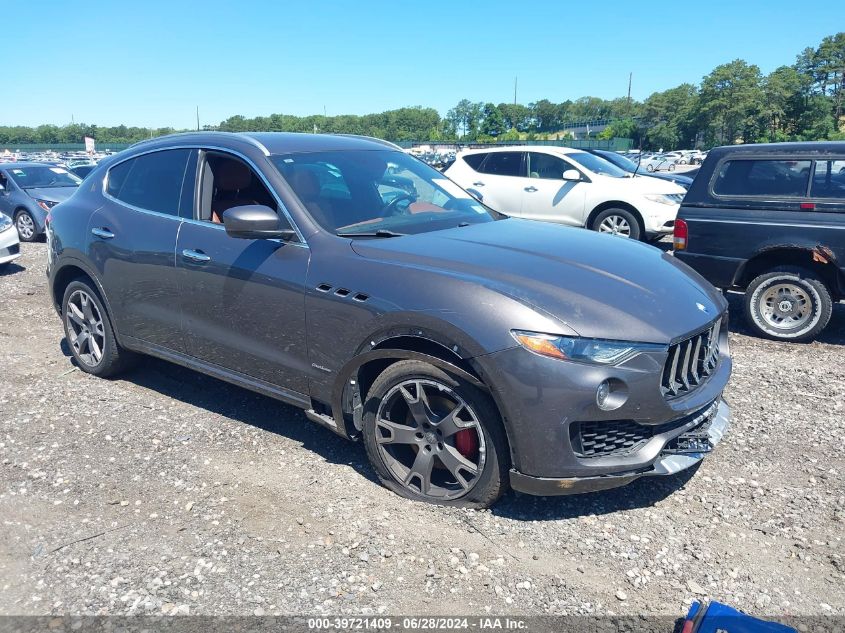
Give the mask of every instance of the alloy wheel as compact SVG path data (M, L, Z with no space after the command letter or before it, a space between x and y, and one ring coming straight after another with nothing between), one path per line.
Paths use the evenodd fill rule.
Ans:
M599 232L603 233L607 233L624 237L630 237L631 233L631 227L628 221L625 217L618 215L610 215L604 218L599 226Z
M94 367L99 364L102 358L105 342L105 336L102 316L92 297L86 292L82 290L75 290L68 299L65 318L69 341L78 359L88 367Z
M376 416L376 440L379 456L395 480L414 493L442 501L462 497L475 486L484 468L486 453L484 435L476 413L458 394L446 385L429 379L409 379L394 386L380 402Z
M760 297L760 314L769 326L778 330L790 330L803 327L813 316L812 302L807 292L798 285L790 283L778 283L767 289Z
M25 212L18 213L16 220L16 225L20 238L26 241L30 240L34 237L36 230L34 221L29 214Z

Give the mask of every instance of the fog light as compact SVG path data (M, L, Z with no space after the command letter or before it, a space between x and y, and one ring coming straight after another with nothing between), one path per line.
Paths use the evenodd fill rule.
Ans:
M628 390L626 385L623 381L613 378L608 378L598 385L596 392L596 404L598 408L604 411L612 411L617 409L624 405L628 397Z
M607 400L610 394L610 386L608 381L603 381L598 387L596 393L596 402L599 408L603 410L610 410L607 406Z

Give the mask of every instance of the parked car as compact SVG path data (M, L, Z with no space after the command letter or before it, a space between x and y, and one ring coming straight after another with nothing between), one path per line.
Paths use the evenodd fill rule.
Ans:
M683 203L675 229L675 254L678 259L691 266L717 287L745 291L746 317L751 328L760 335L787 341L808 341L816 337L826 326L831 316L833 302L845 299L845 174L837 169L838 161L845 160L845 142L819 142L729 146L711 150Z
M624 156L610 150L586 149L585 151L599 156L612 163L629 174L666 180L674 183L686 189L688 189L692 182L692 178L688 176L686 172L683 174L671 172L664 173L654 172L649 173L642 167Z
M643 159L640 163L640 169L644 168L647 172L668 171L674 171L677 159L663 155L658 155Z
M656 239L671 232L676 213L685 190L673 183L646 178L633 179L624 171L600 157L577 149L545 146L524 146L471 150L461 154L446 175L494 210L509 216L560 223L637 239Z
M84 180L87 175L93 171L97 164L88 164L82 164L68 167L69 172L75 175L79 178Z
M17 233L14 229L14 223L10 217L0 212L0 271L4 268L11 262L20 256L20 252L19 239Z
M528 493L561 494L614 487L640 477L668 475L697 464L724 434L730 415L721 395L731 372L724 297L668 254L638 243L552 225L497 216L444 176L388 143L362 137L269 133L259 134L193 133L144 141L99 166L74 196L53 211L48 226L48 274L51 297L62 319L70 352L81 370L101 377L117 373L138 352L160 357L306 409L306 416L344 437L362 440L379 478L389 488L412 499L472 507L490 506L509 485ZM413 180L415 193L385 198L378 192L385 175ZM321 187L316 170L340 173L346 195Z
M32 242L44 233L46 217L52 207L68 198L76 190L81 180L64 168L49 164L16 162L17 163L0 163L0 211L13 218L21 242Z

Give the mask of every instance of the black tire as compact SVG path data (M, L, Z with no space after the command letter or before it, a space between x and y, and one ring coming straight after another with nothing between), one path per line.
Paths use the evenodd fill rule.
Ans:
M668 171L675 171L675 166L674 164L670 164L668 167Z
M81 370L99 377L113 376L126 369L135 359L135 355L121 347L116 340L109 316L96 289L87 278L78 278L69 283L65 291L62 302L62 317L67 342L74 359ZM92 303L90 312L81 306L83 296L88 298ZM82 341L78 340L86 333L89 337ZM84 323L80 323L80 312ZM69 317L69 310L74 316ZM98 358L96 349L100 350Z
M756 277L746 289L745 299L746 319L753 331L761 336L781 341L804 342L813 340L827 325L832 315L833 303L827 286L809 270L795 267L780 267Z
M437 504L470 508L487 508L494 504L508 488L509 450L500 415L489 397L471 384L451 376L436 367L420 361L401 361L389 366L373 383L365 400L363 423L363 439L368 457L383 485L398 494L409 499ZM423 417L433 423L424 428L413 415L409 403L421 403L418 389L422 389L427 406L420 409L429 413ZM459 433L474 433L476 453L474 458L464 454L457 440ZM449 421L448 409L464 424L474 425L451 436L446 424L441 431L438 425ZM455 475L447 463L455 464L455 453L479 471L467 482L470 471L459 466ZM430 463L426 481L413 469L419 463ZM401 435L405 441L389 442ZM463 407L455 406L459 399Z
M22 242L33 242L37 240L40 234L36 223L33 217L28 211L21 209L14 214L15 227L18 232L19 240ZM32 226L31 233L26 230L22 230L20 223L25 223L27 227Z
M596 216L589 228L600 233L611 234L627 237L634 240L639 240L644 234L639 220L634 213L626 209L618 208L611 208L603 211ZM613 218L616 217L620 232L614 233L612 227L614 223ZM627 233L622 232L624 228L620 221L622 218L629 228Z
M653 165L649 164L646 165L646 170L649 172L653 172L654 170L654 169Z

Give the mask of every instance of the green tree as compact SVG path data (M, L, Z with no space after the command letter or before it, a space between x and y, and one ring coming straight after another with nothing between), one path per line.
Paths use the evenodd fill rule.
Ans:
M761 72L758 67L739 59L732 62L718 66L702 80L700 92L700 110L706 138L717 143L753 142L765 127L765 118L761 106L764 101Z
M504 119L501 112L497 106L489 102L484 105L482 113L482 119L480 129L481 133L485 135L493 138L497 137L505 131L504 123Z

